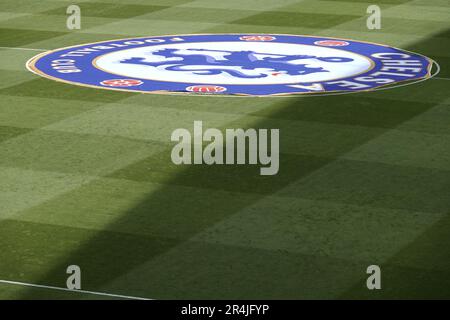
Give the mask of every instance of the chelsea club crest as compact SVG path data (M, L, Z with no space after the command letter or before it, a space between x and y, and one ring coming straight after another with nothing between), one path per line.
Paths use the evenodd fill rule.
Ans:
M28 69L37 74L52 79L78 85L107 89L149 93L167 93L225 95L268 96L304 94L344 93L375 90L405 82L415 82L431 77L432 60L419 54L383 45L358 41L321 37L289 35L213 34L164 36L107 41L59 49L38 55L27 62Z

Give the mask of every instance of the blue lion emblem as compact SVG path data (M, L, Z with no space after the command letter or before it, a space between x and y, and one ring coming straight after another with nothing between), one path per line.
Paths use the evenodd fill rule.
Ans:
M282 55L267 53L260 53L252 51L232 51L201 49L186 49L197 52L201 51L226 53L222 59L217 59L207 54L198 54L200 53L187 54L177 53L178 49L163 49L153 52L152 54L169 58L180 58L177 60L170 60L154 62L145 61L145 58L135 57L119 61L121 63L151 66L156 67L165 66L164 70L175 71L189 71L199 75L217 75L222 73L226 73L234 77L243 78L261 78L269 76L263 72L257 75L251 75L239 70L252 70L259 68L268 69L277 74L300 75L304 75L313 73L330 72L321 67L310 67L306 64L295 64L290 62L301 59L315 59L320 61L336 63L349 62L354 60L350 58L340 57L319 57L311 55ZM258 53L260 55L270 55L269 57L257 58ZM198 67L207 65L212 67L210 68L199 69ZM232 67L241 69L231 69Z

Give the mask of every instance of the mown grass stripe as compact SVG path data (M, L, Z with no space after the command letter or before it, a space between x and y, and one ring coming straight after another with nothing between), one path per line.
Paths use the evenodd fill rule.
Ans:
M100 102L89 102L78 100L69 100L50 98L22 97L14 96L1 95L2 104L0 106L0 111L2 115L0 119L0 125L11 126L23 128L40 128L79 114L98 107L103 104Z
M350 15L344 15L338 14L334 15L328 14L318 14L290 12L291 13L282 13L274 11L266 11L245 18L234 20L233 24L255 25L270 26L302 27L317 28L330 28L351 20L355 19L355 17Z
M170 8L170 6L144 5L130 4L116 4L108 3L88 2L80 3L77 5L81 8L82 16L91 17L100 17L112 19L127 19L135 17L149 13L158 11ZM67 16L66 12L67 6L62 6L62 7L45 11L41 11L40 14L47 15L62 15Z
M450 295L450 259L448 247L450 246L450 239L448 230L450 226L450 215L448 214L439 220L431 227L416 237L416 239L400 250L390 259L381 265L383 274L383 290L376 290L369 294L368 290L362 286L363 280L359 283L355 283L352 287L342 294L341 298L348 299L420 299L447 299Z
M57 172L74 173L84 175L100 175L108 173L140 160L160 151L159 145L148 141L134 141L130 139L117 137L56 132L41 130L34 130L28 134L19 136L14 139L9 139L0 144L0 151L2 155L0 162L2 166L34 170L44 170Z
M170 239L106 231L102 231L32 222L19 221L8 219L0 221L0 229L1 233L0 244L3 248L9 247L17 252L21 252L20 256L10 254L10 250L0 250L0 257L3 262L0 268L2 277L27 282L36 282L43 270L42 263L47 264L60 263L70 265L75 262L87 271L83 276L83 282L90 288L97 288L103 277L99 277L101 269L108 272L127 271L130 265L143 263L147 253L159 254L172 245L175 241ZM112 248L121 248L126 242L133 248L125 258L122 252L115 249L108 250L109 260L121 261L125 263L106 264L102 267L94 257L98 255L94 246L90 250L86 250L78 257L70 262L64 258L67 251L77 250L81 240L90 238L95 234L100 242L96 245L107 244ZM65 268L53 275L52 281L46 282L51 285L62 286L66 283ZM34 265L28 261L40 261ZM15 239L15 243L10 243L9 239ZM53 239L60 239L56 245ZM26 274L20 270L26 270Z
M0 143L11 138L24 134L30 131L30 129L22 128L7 126L0 125Z
M0 4L0 12L6 12L26 14L35 13L42 11L60 7L62 2L58 1L53 1L43 0L39 1L19 0L2 0Z
M0 94L3 95L25 97L48 98L51 91L51 98L62 99L73 99L83 101L109 103L119 101L136 95L136 93L118 92L117 91L93 89L59 82L41 78L35 78L35 79L12 86L6 88L0 89Z
M45 31L41 31L22 29L16 29L0 28L0 46L13 47L20 47L34 42L46 40L64 35L67 32Z
M299 100L287 107L283 104L270 106L262 110L250 114L253 116L265 116L273 118L289 120L310 121L325 123L383 128L394 128L406 118L411 118L433 107L433 103L407 101L403 101L395 99L386 99L381 97L375 98L368 95L363 97L355 96L351 96L341 97L338 103L331 104L328 97L306 100Z

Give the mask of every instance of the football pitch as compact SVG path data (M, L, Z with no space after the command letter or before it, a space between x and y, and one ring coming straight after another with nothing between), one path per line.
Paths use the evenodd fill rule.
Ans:
M448 0L226 0L69 0L0 0L0 299L120 299L124 296L161 299L450 299L450 5ZM435 77L416 84L387 90L332 96L256 97L161 95L96 89L54 81L37 76L25 68L27 61L41 52L76 45L118 39L168 35L230 33L311 35L373 42L420 53L438 62L442 71ZM280 129L279 173L273 176L260 175L258 165L175 165L171 160L171 133L178 128L191 129L199 119L209 128L233 128ZM80 266L82 291L66 291L67 267L73 265ZM66 9L71 3L81 7L81 30L66 29ZM373 3L382 9L381 30L367 30L367 9ZM381 290L367 290L367 267L375 264L381 268Z

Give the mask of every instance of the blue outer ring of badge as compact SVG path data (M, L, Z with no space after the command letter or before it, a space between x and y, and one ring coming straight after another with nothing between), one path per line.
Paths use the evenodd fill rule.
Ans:
M344 47L333 47L333 49L343 50L364 56L372 61L373 67L365 73L339 80L353 81L355 77L366 77L380 71L383 67L382 59L374 58L373 54L385 53L410 56L407 60L420 61L421 71L407 78L395 74L388 76L396 83L428 78L431 76L432 60L422 55L393 47L373 43L337 38L291 35L267 34L199 34L195 35L155 36L106 41L58 49L40 54L28 61L27 67L36 74L55 80L78 85L98 88L133 92L154 93L183 93L193 94L186 88L197 85L205 85L201 83L171 82L133 78L139 80L139 85L131 86L127 88L106 86L101 82L125 77L110 73L95 67L93 61L102 55L121 50L157 45L183 42L187 43L233 41L242 41L242 37L258 36L275 38L272 42L310 45L315 46L317 41L344 41L348 44ZM319 82L323 89L319 92L306 88L294 87L290 84L234 85L228 85L217 84L217 86L225 87L227 91L215 92L216 95L237 95L260 96L324 93L335 92L348 92L369 91L386 86L386 84L371 82L365 82L366 87L362 89L342 86L331 81ZM55 60L68 59L63 56L75 51L81 52L83 50L90 53L77 57L69 57L82 72L76 73L58 73L52 66ZM104 50L88 51L93 47L101 46L112 47ZM307 83L299 84L305 86L312 85Z

